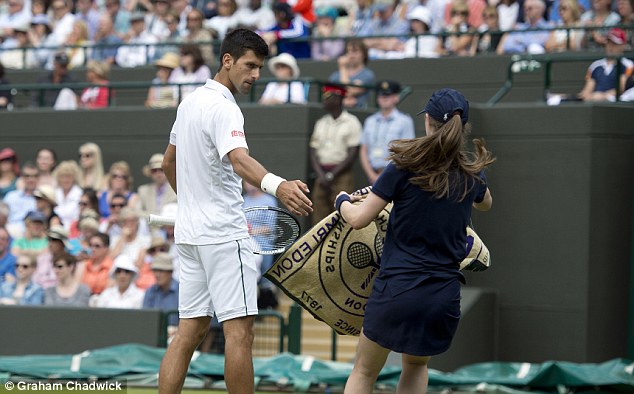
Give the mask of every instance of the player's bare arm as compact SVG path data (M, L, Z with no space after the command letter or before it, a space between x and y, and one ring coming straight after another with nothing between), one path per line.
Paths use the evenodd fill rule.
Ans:
M177 192L176 179L176 146L169 143L165 152L163 161L162 168L166 176L168 181L175 193Z
M281 200L284 205L293 213L303 216L309 215L312 211L312 203L306 195L309 191L308 186L299 180L287 181L275 176L267 171L259 162L250 156L245 148L237 148L228 153L229 160L232 164L234 171L243 179L254 186L262 188L263 180L266 176L282 180L279 184L275 183L276 188L272 194ZM270 191L263 188L266 193Z

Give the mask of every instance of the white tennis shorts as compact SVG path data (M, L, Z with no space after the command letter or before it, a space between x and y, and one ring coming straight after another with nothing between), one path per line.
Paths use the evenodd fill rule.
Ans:
M179 318L191 318L216 315L219 322L231 319L251 315L257 315L257 283L258 273L250 239L242 239L219 244L199 245L176 244L180 261Z

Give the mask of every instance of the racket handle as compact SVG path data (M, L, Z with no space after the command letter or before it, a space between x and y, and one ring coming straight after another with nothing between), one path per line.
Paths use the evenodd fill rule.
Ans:
M162 226L166 225L169 226L174 226L175 224L175 219L174 217L162 216L160 215L150 214L148 219L148 223L151 225Z

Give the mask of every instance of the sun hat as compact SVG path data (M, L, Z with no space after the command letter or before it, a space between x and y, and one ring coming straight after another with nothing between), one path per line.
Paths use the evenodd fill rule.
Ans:
M278 64L282 64L287 66L291 68L292 72L292 78L298 78L300 75L300 71L296 60L294 56L288 53L282 53L270 59L268 64L269 66L269 70L274 73L275 68Z
M161 169L164 156L163 154L159 153L154 153L150 158L148 162L148 164L143 167L143 174L148 177L151 177L151 174L152 170L157 169Z
M153 64L158 67L163 67L167 68L174 69L178 68L180 65L180 58L178 54L171 52L167 52L159 59Z
M32 222L36 222L47 223L48 219L46 215L45 215L39 211L29 211L25 216L24 220L26 221L27 220Z
M122 269L133 272L136 275L138 273L138 269L134 263L133 259L129 255L125 254L121 254L115 258L114 263L112 269L112 275L113 277L117 269Z
M339 15L338 11L333 7L331 6L321 6L323 7L318 7L315 11L315 13L318 18L321 17L325 17L330 18L334 20L336 20Z
M152 270L168 271L173 271L174 268L172 259L170 255L166 253L161 252L156 254L152 259L151 266Z
M63 227L58 225L54 225L49 229L46 232L47 237L49 238L58 240L62 242L67 249L71 247L68 241L68 233Z
M33 192L33 196L36 198L40 198L48 201L52 206L56 206L57 204L56 200L55 191L53 187L49 185L41 185L37 187L37 189Z
M413 8L407 15L407 19L411 21L412 20L417 20L425 23L428 27L431 26L432 17L431 12L427 7L420 5Z
M9 148L3 148L0 152L0 160L10 159L10 158L15 160L17 157L16 153L13 149Z
M147 250L163 246L167 247L168 246L169 246L166 240L163 238L159 236L152 236L151 241L150 247Z
M444 88L433 93L424 109L417 114L418 115L425 112L434 119L443 123L449 121L455 112L459 112L463 125L467 123L469 112L469 104L463 94L451 88Z

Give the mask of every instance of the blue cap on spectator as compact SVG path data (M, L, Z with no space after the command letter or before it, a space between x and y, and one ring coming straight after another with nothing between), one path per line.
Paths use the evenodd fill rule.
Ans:
M417 114L418 115L425 112L435 120L445 123L450 120L454 113L459 112L463 125L467 123L468 120L469 104L463 94L455 90L448 88L444 88L433 93L424 109Z
M336 20L339 15L338 11L333 7L329 6L321 6L323 7L318 7L316 11L316 16L319 17L327 17Z
M36 211L29 211L25 217L24 220L28 220L34 222L40 222L45 223L47 222L47 218L42 212Z

